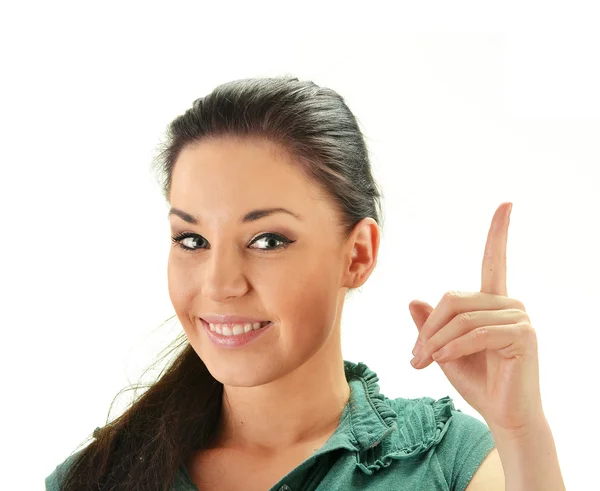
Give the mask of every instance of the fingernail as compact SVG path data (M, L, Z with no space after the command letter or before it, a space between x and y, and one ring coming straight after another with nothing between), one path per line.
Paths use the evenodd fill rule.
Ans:
M421 341L418 341L415 345L415 346L412 351L412 354L417 357L421 349L422 345Z
M441 348L441 349L432 354L432 359L435 361L445 361L445 356L446 354L444 348Z

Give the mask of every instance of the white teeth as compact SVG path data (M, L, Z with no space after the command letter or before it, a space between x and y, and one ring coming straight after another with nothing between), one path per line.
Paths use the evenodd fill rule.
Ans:
M254 322L256 323L236 324L232 326L216 324L209 323L210 330L219 334L227 336L233 336L249 332L252 330L256 330L263 327L261 322Z

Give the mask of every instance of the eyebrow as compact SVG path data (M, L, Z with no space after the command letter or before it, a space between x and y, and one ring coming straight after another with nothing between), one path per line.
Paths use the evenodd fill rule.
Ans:
M277 208L255 209L247 213L241 217L240 222L245 223L252 222L264 217L272 215L276 213L286 213L294 217L299 220L303 220L303 217L284 208L279 207ZM169 219L173 214L179 217L188 223L195 225L199 225L201 221L199 217L196 217L177 208L170 208L168 215Z

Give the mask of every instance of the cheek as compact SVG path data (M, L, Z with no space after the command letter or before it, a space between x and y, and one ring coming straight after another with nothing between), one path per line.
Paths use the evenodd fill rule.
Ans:
M186 302L187 279L183 273L184 269L176 264L175 261L169 258L167 269L168 289L170 300L177 314L184 310Z
M339 280L335 274L335 268L316 262L312 264L304 263L303 267L296 273L280 279L268 297L273 303L267 311L273 312L280 317L281 322L289 326L294 326L294 329L285 333L298 340L313 336L328 336L336 318L336 310L339 291Z

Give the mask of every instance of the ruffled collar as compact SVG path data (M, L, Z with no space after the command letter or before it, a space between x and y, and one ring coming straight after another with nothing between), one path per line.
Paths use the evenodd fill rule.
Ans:
M355 363L344 360L345 373L351 390L350 398L342 413L339 426L332 436L316 454L325 453L336 448L345 448L356 452L356 465L365 473L369 475L381 468L389 466L393 460L413 457L426 451L441 440L447 429L454 406L450 397L445 397L437 400L427 397L416 399L405 399L399 398L392 400L381 394L377 374L361 362Z

